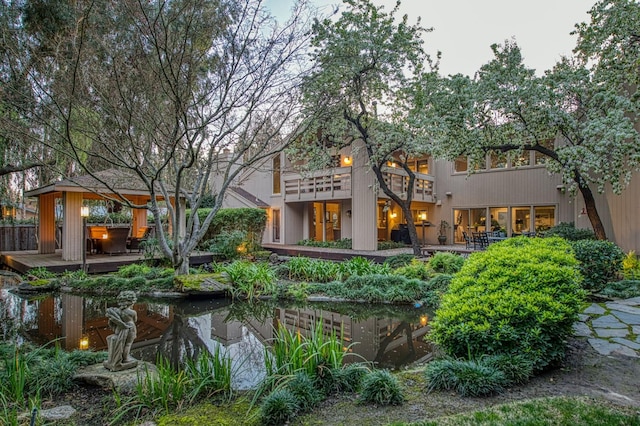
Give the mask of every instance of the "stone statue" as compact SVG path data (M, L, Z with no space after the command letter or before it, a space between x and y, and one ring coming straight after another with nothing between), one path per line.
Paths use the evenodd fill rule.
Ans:
M136 324L137 318L137 314L133 307L136 300L136 294L132 291L122 291L117 297L118 307L107 308L106 315L109 321L109 327L114 330L114 334L107 336L108 358L103 364L105 368L111 371L120 371L137 367L138 361L130 355L131 347L137 333Z

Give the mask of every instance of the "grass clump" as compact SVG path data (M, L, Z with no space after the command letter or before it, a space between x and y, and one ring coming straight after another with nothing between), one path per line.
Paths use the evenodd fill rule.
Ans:
M293 393L287 389L276 389L269 394L263 401L260 407L261 424L268 425L281 425L286 423L291 418L295 416L299 409L297 399Z
M227 265L223 265L216 271L225 274L229 282L232 286L231 291L234 297L250 299L254 299L264 294L270 295L276 293L276 277L275 273L268 263L262 262L255 263L243 260L239 260Z
M427 391L439 390L450 391L454 391L462 396L484 396L502 392L508 382L504 373L494 366L488 364L481 361L469 360L451 360L446 359L431 361L425 368L425 376L428 382Z
M360 402L382 405L401 405L405 400L401 386L397 378L387 370L377 370L369 373L363 378L362 383L360 397Z

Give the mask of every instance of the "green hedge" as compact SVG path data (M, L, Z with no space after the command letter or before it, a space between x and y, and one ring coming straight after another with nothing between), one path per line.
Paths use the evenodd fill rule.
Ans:
M441 304L432 323L431 339L447 353L456 357L477 357L483 355L526 355L537 370L561 359L565 351L565 341L573 332L572 326L576 320L584 295L580 285L581 278L569 243L560 238L520 238L508 239L500 244L490 246L486 251L472 254L452 280L448 292L443 295Z
M216 213L202 241L208 241L213 239L221 233L231 233L234 231L240 231L245 233L249 241L259 246L266 225L267 217L266 210L254 208L225 208L219 210ZM211 208L201 208L197 210L198 216L202 223L211 211ZM192 212L187 211L187 220Z

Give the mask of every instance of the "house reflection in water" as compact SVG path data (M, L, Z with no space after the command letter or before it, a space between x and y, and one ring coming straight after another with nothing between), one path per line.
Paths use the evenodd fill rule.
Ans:
M391 311L373 312L369 315L358 313L356 318L334 310L350 313L350 309L324 309L325 304L302 308L294 308L263 304L233 303L229 300L183 301L171 303L137 303L134 307L138 314L138 334L133 347L135 357L152 362L161 354L177 365L186 358L193 358L203 351L213 352L218 349L232 358L238 388L252 387L264 377L265 348L274 338L278 324L307 336L320 323L326 334L334 332L343 338L343 347L356 356L346 358L346 362L370 361L383 368L396 368L418 361L426 361L431 357L432 347L423 339L429 328L427 312L398 308ZM107 350L106 337L111 334L105 312L112 303L99 299L92 299L68 294L29 301L0 289L2 302L2 318L12 318L18 333L37 344L43 345L57 339L62 347L68 350L79 349L88 339L88 347L94 350ZM13 306L12 312L4 311L8 306ZM250 310L260 307L260 314Z

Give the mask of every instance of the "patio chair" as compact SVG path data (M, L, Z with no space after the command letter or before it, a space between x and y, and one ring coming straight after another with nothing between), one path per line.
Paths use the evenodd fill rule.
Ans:
M465 248L469 249L472 248L473 244L473 241L465 231L463 231L462 234L463 238L465 242Z
M148 240L151 236L153 231L153 227L148 226L144 226L139 228L135 236L133 236L127 239L126 246L130 253L134 250L137 250L139 254L142 248L142 243Z
M473 239L473 243L474 249L484 250L489 245L489 241L488 236L486 232L474 232L472 233Z
M102 239L102 252L109 254L121 254L126 253L126 246L127 238L129 234L129 227L107 227L107 239Z

